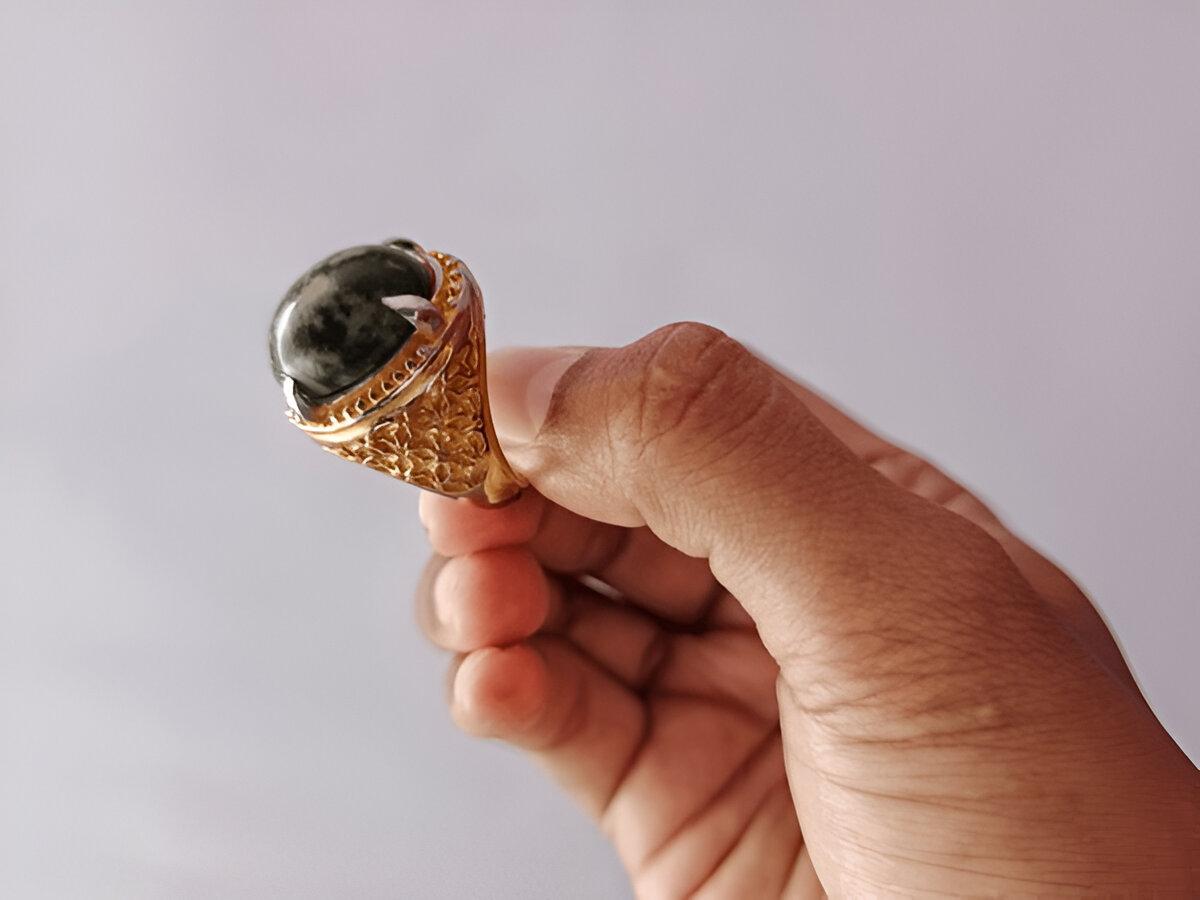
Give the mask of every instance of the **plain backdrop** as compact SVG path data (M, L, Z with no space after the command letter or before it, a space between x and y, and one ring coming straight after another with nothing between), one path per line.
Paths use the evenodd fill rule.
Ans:
M22 3L0 2L0 366L3 389L0 551L0 896L19 898L608 898L628 895L619 864L598 832L515 752L458 735L443 708L443 657L423 644L411 620L411 592L426 551L413 489L321 454L288 425L265 359L265 328L280 294L309 263L340 247L402 234L465 258L485 289L491 343L624 343L672 319L703 319L745 339L895 438L929 453L1080 579L1114 627L1153 706L1193 760L1200 756L1197 442L1200 437L1200 7L1193 3L233 3Z

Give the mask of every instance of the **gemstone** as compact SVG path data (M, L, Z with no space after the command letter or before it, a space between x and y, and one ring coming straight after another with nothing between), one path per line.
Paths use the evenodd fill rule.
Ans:
M279 381L291 377L299 393L308 401L321 402L342 393L377 372L415 332L412 310L427 307L433 297L435 282L432 265L422 250L410 241L364 246L340 251L319 262L298 279L280 302L271 325L269 339L272 366Z

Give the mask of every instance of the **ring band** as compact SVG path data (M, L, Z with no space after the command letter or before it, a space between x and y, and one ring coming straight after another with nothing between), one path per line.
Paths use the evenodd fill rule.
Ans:
M272 330L272 354L288 405L287 418L326 450L429 491L451 497L467 497L490 506L514 499L525 482L515 473L503 455L492 424L487 395L483 304L478 284L463 262L444 253L425 251L411 241L394 241L335 254L313 268L286 296ZM304 303L322 302L326 308L310 316L309 329L318 336L304 347L326 339L317 349L324 354L362 345L361 328L353 335L329 322L330 301L349 317L360 315L354 308L347 313L348 303L384 303L386 312L374 306L367 312L389 328L393 321L389 313L403 318L407 335L384 363L356 383L314 400L306 392L301 378L287 373L283 348L305 337L291 320L304 319L304 313L286 313L290 296ZM361 286L365 276L356 270L349 279L341 273L356 264L363 271L373 257L393 252L425 260L432 276L428 297L405 294L397 297L373 296L386 288ZM371 341L380 329L376 323L364 340ZM341 282L357 280L350 289L343 289ZM321 294L318 302L305 299L307 295ZM331 348L330 339L344 342ZM325 297L340 290L342 297Z

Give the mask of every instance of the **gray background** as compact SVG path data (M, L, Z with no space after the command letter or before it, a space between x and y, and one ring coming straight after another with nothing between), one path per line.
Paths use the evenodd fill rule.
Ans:
M1200 6L1191 3L907 4L214 3L70 4L0 4L0 368L4 389L0 596L0 894L9 897L613 897L627 892L615 858L590 826L515 753L457 735L442 706L444 659L423 645L410 621L410 593L425 550L411 489L326 457L288 427L265 361L265 328L274 303L297 273L334 248L402 233L465 257L485 287L492 343L622 343L675 318L706 319L753 343L894 436L932 454L1077 575L1112 622L1155 708L1194 760L1200 752L1197 637L1200 272Z

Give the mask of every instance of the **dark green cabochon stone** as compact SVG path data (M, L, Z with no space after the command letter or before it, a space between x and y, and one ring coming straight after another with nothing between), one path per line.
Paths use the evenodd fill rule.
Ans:
M289 376L308 400L321 400L342 392L376 372L414 333L414 327L406 318L383 302L384 298L413 295L432 300L435 278L426 257L415 247L372 245L343 250L321 261L299 278L281 301L270 327L270 352L277 379Z

